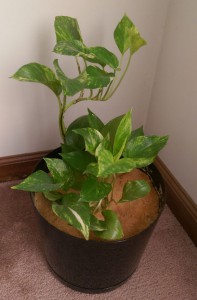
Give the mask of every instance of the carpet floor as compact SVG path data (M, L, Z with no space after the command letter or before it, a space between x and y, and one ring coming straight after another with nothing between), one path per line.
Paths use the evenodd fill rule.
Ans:
M17 182L0 183L0 300L85 300L148 300L197 300L197 249L191 241L170 210L166 207L155 229L137 270L127 282L117 289L108 293L91 295L74 291L62 284L49 270L43 254L41 239L37 222L30 199L29 194L24 192L11 190L9 187Z

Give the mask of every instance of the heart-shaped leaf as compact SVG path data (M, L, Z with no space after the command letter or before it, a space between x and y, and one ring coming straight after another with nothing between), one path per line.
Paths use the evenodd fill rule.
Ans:
M99 182L96 177L88 177L85 181L82 187L80 195L80 201L83 202L88 202L99 201L105 198L110 193L112 188L111 184L103 182Z
M126 173L131 171L136 168L139 168L147 166L153 162L153 158L133 158L135 159L129 158L122 158L116 161L115 162L112 153L109 152L111 151L104 150L99 152L98 161L98 171L99 171L97 176L102 177L107 177L114 174Z
M55 27L56 38L57 42L68 40L77 40L82 41L82 39L79 26L78 23L78 21L74 18L66 16L57 16L55 19L54 27Z
M114 32L114 38L117 45L121 53L124 54L129 48L131 53L131 54L135 53L139 48L146 44L146 41L142 38L141 37L139 32L136 27L129 18L125 15L123 17L117 26Z
M72 131L80 135L84 138L85 144L85 148L90 154L94 155L96 149L103 139L103 137L99 131L93 128L79 128Z
M41 170L40 170L36 172L27 177L27 178L17 185L12 187L12 189L22 190L32 192L45 192L54 191L61 188L62 187L64 183L54 183L53 179L48 174Z
M40 83L43 84L48 87L57 95L59 95L62 91L60 82L57 79L53 71L49 68L45 66L38 63L30 63L21 67L11 78L21 81L32 82Z
M70 166L79 171L84 172L89 164L93 162L95 162L95 158L89 153L85 151L73 151L75 152L63 153L61 155L63 158Z
M103 224L106 228L106 230L102 231L94 231L95 235L102 239L111 240L115 240L120 239L123 237L123 233L121 224L117 216L114 211L108 210L106 210L102 212L102 213L104 217L104 222Z
M44 158L45 161L49 170L49 171L53 178L56 183L60 182L62 183L63 181L64 185L63 188L66 189L70 187L74 181L73 174L73 173L71 169L68 165L66 165L64 161L60 159L54 158Z
M104 127L104 124L97 115L95 115L89 108L88 111L88 116L89 126L87 126L95 129L99 131Z
M147 158L145 159L152 158L153 161L154 159L160 150L166 145L168 138L168 136L138 136L136 137L131 139L127 144L124 153L123 152L124 157L127 157L135 159L136 158Z
M123 189L123 194L121 200L118 202L125 202L132 201L145 196L149 193L151 189L150 186L146 180L131 180L133 181L128 181L125 185Z
M84 236L87 241L89 238L90 217L91 214L89 206L87 203L80 203L80 204L76 202L71 199L67 199L64 203L64 205L55 204L57 203L52 204L52 209L55 214L67 222L75 228L79 230Z

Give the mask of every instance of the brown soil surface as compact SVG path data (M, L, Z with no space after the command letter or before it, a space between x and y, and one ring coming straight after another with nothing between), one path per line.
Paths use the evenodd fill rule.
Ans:
M122 190L125 183L129 180L133 180L146 179L149 183L151 187L151 192L146 196L137 200L131 202L127 202L121 203L117 205L115 202L111 202L109 208L113 209L117 214L122 225L123 230L125 238L135 235L142 231L150 225L156 218L158 214L159 210L159 200L157 192L155 191L149 178L145 173L137 169L129 173L125 174L121 174L117 176L117 180L114 188L113 197L116 201L120 199L122 194ZM83 238L82 234L77 230L58 217L52 212L51 207L51 202L46 199L41 193L36 193L35 198L35 206L41 215L51 224L56 227L60 230L76 237ZM94 234L90 234L90 239L95 239Z

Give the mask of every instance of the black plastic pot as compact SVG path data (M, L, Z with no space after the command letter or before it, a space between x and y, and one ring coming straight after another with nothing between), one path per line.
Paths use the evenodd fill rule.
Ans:
M71 236L59 230L51 225L38 213L41 223L41 227L43 234L43 239L46 258L50 267L60 279L69 286L74 289L82 292L93 293L105 292L114 289L126 281L136 269L138 265L147 243L156 224L165 204L164 195L164 186L162 178L160 174L153 164L144 170L149 176L159 194L160 200L160 211L156 220L147 228L142 232L134 236L127 239L116 241L102 241L86 240ZM61 149L57 149L47 156L56 158ZM41 169L45 170L45 164L42 160L38 165L36 169Z

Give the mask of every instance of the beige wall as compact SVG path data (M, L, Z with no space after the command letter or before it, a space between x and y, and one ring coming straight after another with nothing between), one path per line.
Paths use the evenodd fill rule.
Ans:
M171 0L168 12L164 38L153 88L146 127L146 131L151 134L169 134L170 138L168 146L162 151L161 157L171 171L197 204L197 109L197 1L193 0Z
M56 147L60 142L57 121L57 103L52 93L45 87L37 84L21 83L7 78L22 65L34 61L51 66L54 56L52 52L55 41L53 28L54 16L59 15L68 15L78 18L85 42L90 45L96 45L100 43L118 54L112 35L116 25L125 12L129 15L136 24L143 36L148 42L147 46L143 48L135 55L129 72L118 92L109 103L84 103L71 109L66 117L67 124L77 116L85 113L87 105L106 121L112 117L128 111L132 106L134 110L134 123L137 127L146 121L155 71L164 29L168 0L106 0L29 0L0 0L0 34L1 38L0 57L0 64L1 68L0 79L0 157L10 155L49 149ZM70 59L67 63L67 69L72 73L72 65Z

